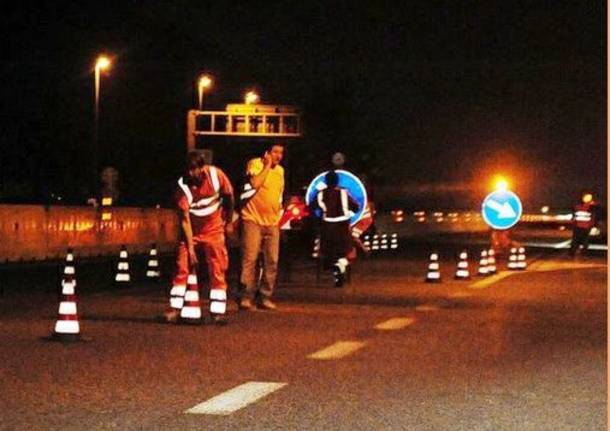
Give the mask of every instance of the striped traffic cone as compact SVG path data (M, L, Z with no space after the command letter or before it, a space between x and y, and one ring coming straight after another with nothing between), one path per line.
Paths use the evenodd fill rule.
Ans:
M524 247L520 247L518 248L517 257L517 269L520 270L525 270L527 267L527 263L526 259L525 248Z
M517 252L517 248L513 247L510 250L509 260L508 261L507 268L510 270L515 270L519 269L518 262Z
M398 235L397 233L393 233L391 236L391 240L390 247L392 249L397 249L398 247Z
M477 272L479 276L486 276L489 274L488 263L488 255L486 250L482 250L479 262L478 272Z
M383 250L388 250L389 246L388 241L388 237L387 233L385 233L381 235L381 242L380 249Z
M312 251L311 256L314 259L318 259L320 256L320 237L318 236L314 238L314 242Z
M149 252L149 260L148 258L146 277L153 280L159 280L160 276L159 264L157 251L156 244L153 243Z
M62 287L61 300L59 305L58 316L52 336L53 339L61 341L80 341L80 327L77 313L76 282L73 251L69 248L66 258L66 263L64 269L61 283Z
M492 275L497 273L497 270L495 256L495 252L493 248L488 249L488 257L487 261L488 265L488 274Z
M184 297L184 303L180 313L180 319L182 323L199 324L202 322L202 316L199 292L199 288L196 273L192 273L188 275L186 291Z
M122 244L119 256L119 260L117 266L117 271L115 275L115 282L118 284L129 284L131 280L130 275L129 267L128 254L126 247Z
M468 261L468 255L466 251L460 253L456 271L455 276L455 280L465 280L470 278L469 266Z
M439 260L438 253L431 253L429 260L428 269L425 281L429 283L436 283L441 282L440 268L438 258Z

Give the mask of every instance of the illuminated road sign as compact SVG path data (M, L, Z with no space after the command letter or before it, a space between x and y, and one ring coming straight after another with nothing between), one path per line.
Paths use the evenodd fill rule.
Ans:
M359 209L350 219L350 225L353 225L359 221L364 211L367 201L366 189L360 180L355 175L348 171L342 170L336 170L338 178L338 186L347 189L352 198L358 203ZM314 178L308 187L305 197L307 205L314 201L318 192L326 188L325 176L328 172L323 172ZM322 216L320 208L313 212L318 217Z
M508 229L516 224L519 220L522 214L522 205L520 200L516 194L506 189L501 191L496 191L488 195L483 202L482 207L482 214L486 223L493 228L501 230Z

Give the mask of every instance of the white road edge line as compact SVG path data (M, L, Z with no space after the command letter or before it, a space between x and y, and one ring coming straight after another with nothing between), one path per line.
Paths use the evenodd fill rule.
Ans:
M411 325L415 322L415 318L409 317L400 317L398 318L392 318L376 325L374 329L383 330L396 330L404 328Z
M287 383L261 382L251 381L238 386L216 396L185 411L186 414L228 415L253 403L287 385Z
M361 341L339 341L327 347L307 356L309 359L326 360L338 359L347 356L364 347L366 343Z

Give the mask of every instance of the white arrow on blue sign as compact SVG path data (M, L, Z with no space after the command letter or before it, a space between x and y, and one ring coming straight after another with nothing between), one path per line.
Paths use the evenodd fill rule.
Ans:
M522 205L520 200L516 194L510 191L497 191L490 194L484 199L482 206L482 214L486 223L493 228L501 230L508 229L516 224L519 220L522 214Z

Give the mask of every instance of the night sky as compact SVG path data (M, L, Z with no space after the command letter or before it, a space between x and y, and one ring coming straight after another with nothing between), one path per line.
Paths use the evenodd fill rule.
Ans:
M123 205L168 204L175 178L180 174L185 148L184 130L186 110L195 106L194 80L204 71L214 74L215 86L205 98L206 108L221 110L227 102L240 102L246 89L257 88L263 102L300 105L307 124L306 137L298 144L312 154L303 162L305 176L319 172L335 150L346 152L349 168L366 175L383 199L448 202L448 195L479 199L493 174L501 172L512 178L513 189L524 198L526 208L544 204L569 207L582 188L593 187L605 200L607 179L606 110L606 2L590 1L489 2L479 1L316 2L312 1L254 2L193 1L39 2L5 7L0 18L5 32L2 64L0 200L4 202L48 202L50 194L60 194L66 203L83 203L87 195L93 126L93 62L102 51L115 57L112 69L102 77L100 129L101 162L119 169Z

